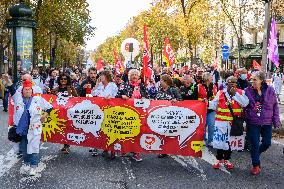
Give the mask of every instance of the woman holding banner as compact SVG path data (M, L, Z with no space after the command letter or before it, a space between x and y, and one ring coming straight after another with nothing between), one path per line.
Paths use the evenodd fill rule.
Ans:
M213 83L213 79L212 75L208 72L204 72L202 76L202 81L199 85L198 83L198 100L205 101L209 101L213 100L218 91L217 86ZM212 146L212 145L214 130L215 119L216 111L208 108L207 112L206 121L206 127L207 129L205 129L205 141L208 146ZM207 130L208 137L206 137L206 130Z
M265 81L265 74L262 72L255 72L252 76L252 86L245 89L246 94L249 99L249 104L245 110L245 114L247 126L249 130L249 139L251 143L251 151L252 167L250 172L254 175L258 175L261 171L260 164L260 154L264 152L268 149L271 144L272 134L272 124L275 128L279 128L281 125L279 114L279 109L276 95L273 87L267 85ZM260 143L260 137L262 137L261 144Z
M113 81L112 75L110 71L102 71L101 73L100 71L99 77L96 84L91 93L93 97L102 97L106 99L115 98L116 94L117 96L118 88L117 86ZM114 159L115 157L115 152L111 151L110 158L110 159ZM106 149L103 154L105 156L107 156L108 152ZM95 149L91 150L93 151L93 152L97 150Z
M174 86L172 78L169 75L165 74L161 76L160 85L161 87L156 96L156 100L169 100L173 103L177 102L182 100L182 97L178 90ZM163 158L167 156L167 154L160 154L159 153L158 158Z
M64 73L60 75L59 76L57 79L58 87L56 87L53 91L52 89L52 94L57 95L59 97L64 97L62 98L71 97L77 97L78 95L76 90L72 85L70 76L66 73ZM70 152L70 145L66 144L65 143L61 150L64 154L69 154Z
M45 99L39 96L33 96L33 85L31 81L25 80L22 84L22 88L21 92L17 92L15 87L10 80L8 74L3 76L7 84L9 91L14 103L14 112L13 116L14 124L14 128L9 129L15 129L16 134L12 134L17 137L17 142L20 141L20 147L22 151L24 163L21 168L21 173L29 172L29 176L35 176L37 167L39 162L39 153L40 143L42 131L42 123L51 111L53 107ZM15 143L16 141L11 140ZM42 111L44 112L42 115Z
M118 92L118 94L120 94L115 97L120 98L127 100L132 98L135 99L148 98L148 95L147 90L143 83L141 82L140 77L140 71L136 69L131 69L128 74L128 83L125 84L125 87ZM140 153L133 153L133 154L132 158L136 161L142 161L142 159Z

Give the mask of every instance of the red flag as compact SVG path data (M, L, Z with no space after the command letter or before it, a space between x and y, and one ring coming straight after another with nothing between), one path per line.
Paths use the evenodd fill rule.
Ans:
M143 81L145 84L146 78L151 79L152 77L152 72L150 58L149 53L149 49L147 35L147 27L148 26L144 25L144 43L143 60Z
M99 70L103 69L103 62L102 58L99 58L99 59L96 65L96 68L99 72Z
M119 58L115 50L113 50L114 55L115 59L115 69L117 74L122 74L124 72L125 68L123 64Z
M172 46L171 46L168 38L166 38L165 41L165 43L163 55L163 62L166 62L167 67L168 67L172 66L175 62L175 58L174 53L172 49Z
M253 60L253 67L254 69L261 70L261 67L256 60Z

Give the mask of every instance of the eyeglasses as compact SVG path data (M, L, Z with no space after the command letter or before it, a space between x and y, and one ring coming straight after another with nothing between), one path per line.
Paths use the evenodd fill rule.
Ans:
M59 80L67 80L67 78L62 78Z

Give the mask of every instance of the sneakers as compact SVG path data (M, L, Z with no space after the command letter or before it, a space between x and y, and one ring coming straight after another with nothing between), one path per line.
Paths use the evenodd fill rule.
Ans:
M29 165L23 164L20 169L20 173L23 174L28 174L29 173L31 168L30 167Z
M227 160L226 161L225 159L224 164L228 170L230 170L234 168L233 164Z
M261 170L260 166L254 166L250 171L252 175L256 175L260 174Z
M218 160L218 162L213 165L214 170L215 169L219 169L221 164L223 164L223 161L222 160Z
M132 157L132 159L133 159L138 162L142 161L142 159L140 153L134 153Z
M31 168L29 174L31 176L35 176L36 174L36 168Z
M215 169L219 169L222 164L224 164L225 167L229 170L233 169L234 167L232 163L227 160L224 160L224 163L222 160L218 160L218 162L213 165L214 170Z

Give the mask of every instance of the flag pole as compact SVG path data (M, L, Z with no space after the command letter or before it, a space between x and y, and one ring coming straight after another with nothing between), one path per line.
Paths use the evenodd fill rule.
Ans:
M267 51L268 43L268 32L270 13L270 0L265 0L265 13L264 30L263 40L262 55L262 63L261 61L262 71L265 73L267 73L267 59L268 49Z

